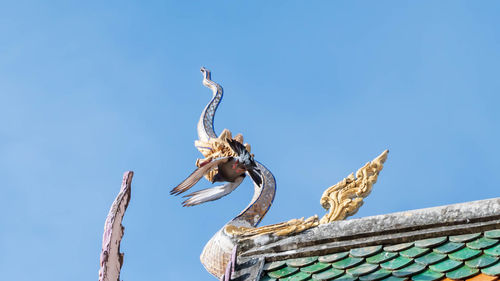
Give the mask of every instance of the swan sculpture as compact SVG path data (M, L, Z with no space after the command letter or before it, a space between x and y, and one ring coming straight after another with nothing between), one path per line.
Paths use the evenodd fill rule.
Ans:
M214 132L214 116L223 96L223 88L211 79L211 72L202 66L203 84L211 90L213 94L212 98L202 112L197 127L197 131L199 140L195 141L195 147L202 153L205 158L196 160L197 169L184 181L171 191L175 196L190 188L200 180L203 176L212 183L216 181L226 181L225 185L198 191L188 195L189 199L183 202L184 206L190 206L218 199L228 194L238 187L247 173L254 184L254 195L249 205L234 218L223 226L206 244L200 257L202 263L209 273L218 278L223 276L239 241L258 235L267 234L277 236L283 236L297 233L318 225L342 219L355 213L363 203L363 198L369 194L387 157L387 150L357 171L355 177L353 173L342 181L326 190L321 199L321 205L329 211L320 221L316 215L306 219L293 219L286 222L260 227L256 227L266 214L273 202L276 191L276 182L272 173L261 163L253 159L250 145L244 143L242 134L238 134L233 138L231 132L225 128L219 136ZM246 159L248 165L237 165ZM227 177L228 173L235 177Z

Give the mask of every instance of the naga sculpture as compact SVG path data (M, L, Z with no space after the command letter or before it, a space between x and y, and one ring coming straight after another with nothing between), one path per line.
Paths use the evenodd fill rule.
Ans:
M205 158L196 160L197 169L185 180L170 192L175 195L185 192L193 186L203 177L212 182L228 182L223 185L194 192L185 196L189 198L183 202L183 206L191 206L218 199L228 194L238 187L247 173L254 183L254 195L249 205L233 219L224 225L209 241L205 246L200 258L202 263L211 274L219 278L223 275L231 259L235 255L234 250L239 241L259 235L268 234L276 236L282 236L294 234L319 225L342 219L355 213L363 203L363 198L369 194L387 157L387 150L353 174L350 175L342 181L326 190L321 199L321 205L329 212L319 220L317 215L305 219L295 219L285 222L261 227L257 227L271 206L276 192L276 182L272 173L263 165L254 159L250 145L244 143L241 133L233 137L230 131L225 129L218 137L214 130L214 116L223 95L223 90L220 85L211 80L211 72L205 68L200 68L203 75L203 84L212 90L213 96L203 111L197 126L197 131L199 140L195 141L195 147L202 153Z

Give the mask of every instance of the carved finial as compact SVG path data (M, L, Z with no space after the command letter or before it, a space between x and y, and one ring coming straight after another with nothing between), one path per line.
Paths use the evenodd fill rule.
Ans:
M330 222L343 219L356 213L363 203L363 199L370 194L373 185L377 180L378 174L383 168L383 163L387 160L388 150L386 150L372 161L366 164L356 172L356 178L353 173L335 185L328 188L323 194L320 201L321 205L329 212L320 220L320 224L330 223Z

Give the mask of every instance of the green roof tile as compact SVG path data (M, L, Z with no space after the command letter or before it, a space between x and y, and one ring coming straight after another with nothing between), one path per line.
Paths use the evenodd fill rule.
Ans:
M497 257L492 256L484 254L476 258L465 262L466 265L472 268L482 268L487 267L493 264L499 260L499 258Z
M453 242L468 242L473 240L483 235L481 234L483 233L474 233L472 234L467 234L452 236L449 237L449 240Z
M484 234L485 237L495 239L500 239L500 229L498 229L496 230L486 231Z
M333 267L339 269L346 269L357 265L363 262L364 260L363 258L349 257L348 257L344 259L333 263L332 264Z
M381 268L369 274L362 276L361 276L358 278L362 281L376 281L386 277L392 274L392 271Z
M482 237L468 243L465 245L469 248L473 249L480 250L491 247L492 246L498 243L499 241L495 239L485 238L486 237Z
M471 277L479 273L479 270L474 268L471 268L465 265L455 270L446 273L446 277L447 277L451 279L463 279Z
M493 276L499 276L500 274L500 262L497 262L497 263L493 265L482 269L481 272L488 275Z
M415 258L421 256L430 251L430 249L425 248L413 247L406 250L400 252L399 254L402 256L410 258Z
M406 277L414 275L423 271L427 268L426 267L422 265L417 263L413 263L413 264L395 271L392 274L397 277Z
M304 257L306 258L301 258L291 259L287 260L286 263L288 266L297 267L301 267L309 265L314 263L319 258L317 257Z
M282 278L293 274L299 271L299 269L298 268L288 267L289 266L276 270L267 272L268 275L273 278Z
M463 264L463 262L449 259L443 261L433 265L430 265L429 268L434 271L441 272L447 272L455 269L459 267Z
M375 264L379 264L387 261L399 255L397 254L399 253L389 252L382 252L378 254L367 258L366 257L366 261L369 263Z
M273 271L273 270L281 268L285 266L286 264L286 262L284 261L276 261L268 263L267 263L263 266L263 270L268 271Z
M426 270L414 276L412 276L412 280L415 281L434 281L440 279L444 276L444 273L436 272L429 269Z
M416 247L425 248L434 247L442 244L448 240L449 239L445 236L443 237L433 238L416 241L415 244Z
M438 253L445 254L447 254L453 252L462 248L466 245L463 243L448 242L444 244L437 247L432 250Z
M378 253L382 250L382 246L380 245L376 246L374 246L359 248L351 249L350 251L350 255L356 257L362 258L364 257L368 257Z
M349 252L342 252L340 253L336 253L319 257L318 260L321 262L328 263L335 262L339 260L343 259L349 255Z
M346 252L337 253L316 257L299 258L266 263L263 268L266 273L261 280L268 281L284 280L349 281L401 281L411 279L415 281L437 281L445 277L452 279L467 279L481 272L491 276L500 276L500 230L493 230L482 233L469 234L425 239L412 242L386 246L373 246L351 249Z
M413 246L414 242L408 242L410 243L405 243L393 245L387 246L384 247L384 251L393 252L398 252L409 248Z
M443 260L447 258L447 255L434 252L430 252L430 253L415 259L415 262L425 265L430 265L438 262Z
M452 259L462 261L477 257L477 256L481 255L482 251L478 250L471 249L467 247L452 253L447 255Z
M327 270L320 273L314 274L312 276L313 279L316 280L322 280L320 281L327 280L331 280L345 273L343 272L345 271L333 268L331 268Z
M303 272L299 272L293 275L283 278L278 279L281 281L302 281L307 280L309 279L311 275L307 273Z
M391 270L395 270L403 267L407 265L412 262L412 259L407 258L405 257L401 257L401 256L396 258L381 264L381 267L385 269Z
M349 269L347 269L347 273L348 273L354 276L360 276L368 274L373 272L379 268L379 266L375 264L365 263L362 264L357 266Z
M351 275L346 273L346 274L343 275L339 277L334 279L336 281L354 281L358 278Z
M500 244L497 244L497 245L491 248L484 250L484 254L485 253L492 256L500 256Z
M301 268L300 270L304 272L312 274L320 272L327 269L328 268L329 268L332 266L328 263L324 263L318 262L311 265Z

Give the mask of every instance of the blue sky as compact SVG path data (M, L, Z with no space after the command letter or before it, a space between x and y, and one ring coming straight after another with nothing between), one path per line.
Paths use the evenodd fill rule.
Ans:
M325 212L318 203L323 190L333 185L387 148L391 152L377 184L356 217L360 217L495 197L500 195L495 177L500 167L499 130L500 4L496 1L271 1L264 2L220 1L14 1L0 3L0 175L2 182L0 201L0 280L97 280L103 224L110 205L119 190L123 171L134 170L132 197L125 219L123 280L214 280L199 263L199 254L210 237L248 203L253 191L248 181L222 200L191 208L182 208L180 198L169 196L168 191L190 173L199 154L193 146L199 114L210 98L210 91L201 85L200 66L207 66L226 92L215 121L217 132L225 128L244 134L257 158L275 174L279 186L274 203L262 225ZM195 189L208 187L209 182L202 182Z

